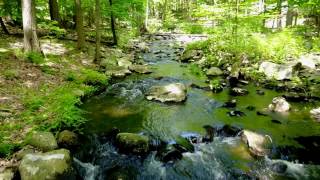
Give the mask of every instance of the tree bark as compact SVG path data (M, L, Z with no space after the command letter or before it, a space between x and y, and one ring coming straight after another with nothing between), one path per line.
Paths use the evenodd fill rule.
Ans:
M101 22L100 5L100 0L96 0L95 3L96 1L95 14L96 12L95 16L96 32L96 42L95 57L94 61L95 63L99 63L100 61L100 57L101 55L100 50L101 42L100 44L101 40L101 33L100 26Z
M60 19L59 8L57 0L49 0L49 4L50 16L52 21L56 21L60 23Z
M4 34L10 35L10 33L6 27L4 22L1 16L0 18L0 24L2 28L2 30L6 33Z
M78 38L77 47L79 49L83 49L85 45L85 39L83 23L83 15L81 5L81 0L75 0L76 22L76 29Z
M110 9L111 13L110 11L111 24L111 28L113 37L114 44L116 45L118 44L116 32L115 25L115 20L112 8L112 4L113 4L112 0L109 0Z
M22 13L23 21L24 41L24 48L25 52L41 52L39 41L37 35L36 28L35 7L34 0L22 0Z

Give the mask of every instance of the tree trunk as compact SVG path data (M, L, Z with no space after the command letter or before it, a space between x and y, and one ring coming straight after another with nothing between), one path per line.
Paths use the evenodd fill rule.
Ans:
M34 0L22 0L22 13L23 21L24 41L24 48L25 52L41 52L39 41L37 35L36 28L35 7Z
M1 16L0 18L0 24L2 28L2 30L6 33L4 34L10 35L10 33L6 27L4 22Z
M145 14L145 18L144 27L147 32L148 26L149 12L149 0L146 0L146 5Z
M164 2L162 14L162 24L164 24L166 20L167 7L168 1L169 0L165 0Z
M56 21L60 23L60 19L59 8L57 0L49 0L49 7L51 20Z
M100 58L101 54L100 53L101 37L101 33L100 26L101 22L100 5L100 0L95 0L96 4L95 11L96 14L95 15L96 33L96 42L95 57L94 61L95 63L99 63L100 62Z
M116 32L115 25L115 20L112 7L112 0L109 0L110 10L111 10L110 14L111 22L111 27L113 38L114 44L116 45L118 44Z
M75 0L75 4L76 18L76 29L78 38L77 47L79 49L83 49L85 45L85 38L83 24L83 15L81 5L81 0Z

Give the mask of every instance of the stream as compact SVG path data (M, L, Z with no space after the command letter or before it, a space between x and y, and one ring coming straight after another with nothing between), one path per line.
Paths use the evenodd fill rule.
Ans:
M249 89L249 94L245 96L230 96L228 87L218 94L191 85L205 86L207 78L196 65L188 64L183 64L178 61L178 53L182 52L186 43L202 39L203 37L183 35L168 35L149 42L150 52L142 53L142 58L154 71L150 74L133 74L123 79L114 80L105 92L86 101L81 107L87 112L86 116L89 120L85 126L86 137L80 150L75 153L75 166L80 177L86 180L97 179L224 179L320 179L319 157L311 150L303 150L310 145L306 142L312 141L314 147L319 147L313 143L319 141L320 125L310 118L309 111L313 108L319 106L319 102L291 102L292 110L287 114L269 113L263 116L257 114L257 110L261 110L269 105L274 97L280 96L284 93L262 88L250 83L241 87ZM120 154L112 141L106 134L112 132L115 127L123 132L143 134L167 144L179 143L181 138L193 136L197 137L206 134L205 125L216 127L229 125L269 135L273 142L273 153L271 157L255 158L248 153L247 147L238 136L227 137L221 136L215 136L213 142L207 143L194 143L194 152L184 152L180 160L166 162L160 161L155 150L144 156ZM155 101L150 101L145 98L145 94L151 86L162 85L169 83L183 83L187 88L187 98L185 102L179 103L163 103ZM229 116L230 108L223 107L224 103L233 99L237 100L236 110L243 112L243 116ZM279 167L274 166L278 161L286 165L285 171L279 171ZM263 91L265 95L258 95L257 90ZM252 110L247 106L253 106L256 110Z

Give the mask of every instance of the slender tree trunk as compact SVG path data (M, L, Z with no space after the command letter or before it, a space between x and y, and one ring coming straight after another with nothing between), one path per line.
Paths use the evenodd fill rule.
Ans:
M168 0L165 0L164 2L162 14L162 23L165 23L166 19L167 8Z
M101 40L101 32L100 27L101 21L100 4L100 0L95 0L96 5L95 10L95 14L96 12L95 16L96 32L96 42L95 57L94 61L95 63L99 63L100 61L100 56L101 56L100 52Z
M149 14L149 0L146 0L146 4L145 15L145 20L144 27L147 31L148 28L148 24Z
M109 0L110 10L111 10L110 14L111 22L111 28L113 37L113 41L116 46L118 44L116 32L115 25L115 20L112 7L112 0Z
M36 29L35 6L34 1L36 0L22 0L22 13L23 21L24 41L24 48L25 52L41 52L39 41L37 35Z
M2 28L2 30L6 33L4 34L10 35L10 33L6 27L4 22L1 16L0 18L0 24Z
M83 15L81 5L81 0L75 0L75 4L76 18L76 29L78 38L77 47L79 49L83 49L85 45L85 39L83 23Z
M60 19L59 8L57 0L49 0L49 7L51 20L56 21L60 23Z

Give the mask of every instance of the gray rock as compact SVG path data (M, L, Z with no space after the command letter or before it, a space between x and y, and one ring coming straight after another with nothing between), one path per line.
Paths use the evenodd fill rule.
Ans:
M50 151L58 148L57 142L54 136L51 132L33 132L29 138L28 136L27 143L28 144L32 146L45 152L48 151Z
M144 65L131 65L129 68L130 70L141 74L148 74L152 73L152 70L148 67L150 66Z
M48 179L52 180L59 179L75 179L73 171L71 164L71 159L69 150L64 149L60 149L44 153L39 153L29 154L25 155L20 164L19 169L21 179L26 180L41 180Z
M132 62L125 58L120 58L122 59L119 59L117 63L119 67L120 66L122 67L129 68L132 64Z
M182 55L180 59L181 62L188 62L192 60L199 60L201 59L203 55L202 51L196 50L185 50Z
M285 98L281 97L276 97L274 98L273 98L272 102L268 107L269 110L275 112L281 113L286 112L290 110L290 105L286 100Z
M300 56L299 60L297 61L301 63L302 67L307 69L314 70L316 69L316 65L320 64L320 56L315 54L308 54Z
M128 68L119 66L120 67L114 67L110 68L110 67L106 70L106 74L113 77L124 77L130 74L131 74L131 72Z
M116 137L116 142L118 149L119 147L120 152L126 153L130 153L141 154L148 152L149 148L149 138L146 136L130 133L118 133Z
M206 71L206 75L209 76L219 76L223 74L223 72L220 68L216 67L212 67Z
M263 135L247 130L243 130L241 134L241 137L242 141L246 143L248 147L250 152L254 155L259 157L264 156L270 153L270 149L269 146L272 142L271 138L269 136Z
M232 88L230 92L231 95L236 96L244 96L248 94L249 93L248 90L240 88L234 87L236 88Z
M313 118L318 122L320 122L320 106L319 108L313 109L310 111L311 117Z
M185 100L186 99L187 91L185 85L180 83L171 83L173 84L169 84L161 86L155 86L151 87L149 91L146 96L147 99L150 100L156 100L162 102L181 102Z
M259 68L259 71L263 73L268 77L266 78L280 80L291 79L293 75L293 66L291 65L281 65L270 62L262 62Z

